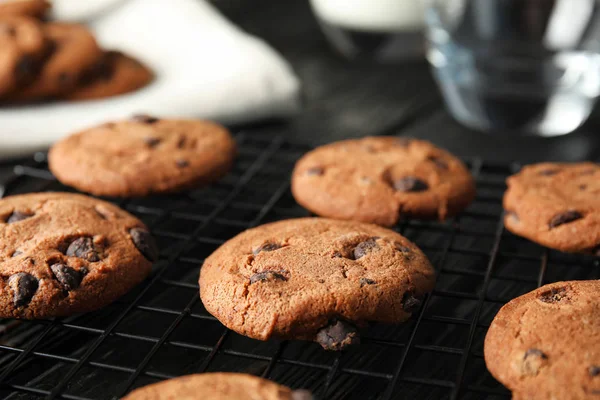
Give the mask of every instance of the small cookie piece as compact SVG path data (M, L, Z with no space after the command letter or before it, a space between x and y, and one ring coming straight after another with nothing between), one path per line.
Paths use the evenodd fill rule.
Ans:
M74 187L80 190L102 196L142 196L152 193L174 192L215 181L228 172L232 165L235 155L235 143L227 130L223 127L212 122L197 120L169 120L141 115L129 120L106 124L86 130L66 138L55 144L49 152L49 167L56 177L63 183Z
M82 74L96 64L103 54L91 33L83 25L62 23L49 23L44 26L44 32L51 41L53 49L52 53L48 58L42 68L39 75L31 85L11 95L9 99L16 102L46 99L72 91L77 85Z
M0 17L7 16L26 16L39 19L44 19L51 6L50 2L46 0L0 0Z
M487 367L493 376L513 392L513 399L542 400L550 399L573 400L596 399L600 398L600 281L581 281L559 282L547 285L512 300L501 309L493 320L485 339L484 354Z
M36 319L70 315L95 310L114 301L140 282L150 273L152 263L157 257L156 247L148 230L139 220L112 204L82 195L63 193L40 193L8 197L0 201L0 297L0 318Z
M392 226L404 215L416 218L435 218L444 219L459 212L468 206L475 196L475 185L472 177L462 162L446 151L438 148L428 142L412 139L388 137L367 137L362 139L340 141L320 147L308 153L297 162L292 179L292 192L297 202L317 215L341 219L375 223L386 226Z
M6 95L17 88L26 86L32 83L41 69L44 58L49 54L50 44L46 38L40 23L29 18L16 16L0 16L0 98Z
M504 195L503 206L506 211L504 221L505 227L511 232L547 247L566 252L579 252L600 255L600 164L585 162L583 163L543 163L526 166L518 173L507 179L508 188Z
M328 350L340 350L359 341L358 329L370 322L399 323L408 319L420 306L422 297L433 289L435 278L434 272L426 256L412 243L396 232L372 224L317 218L303 218L276 222L245 231L224 244L206 259L201 269L199 282L201 298L206 309L227 327L241 334L260 340L266 340L272 337L316 341Z
M71 92L64 95L63 98L69 100L86 100L104 98L128 93L144 87L152 81L154 77L153 72L137 60L120 52L114 51L107 51L99 62L89 71L82 76L78 87Z
M149 385L135 390L123 398L123 400L169 400L173 399L184 400L206 399L213 400L312 400L313 398L308 391L302 390L293 391L287 387L279 385L271 381L247 374L235 373L205 373L180 377Z

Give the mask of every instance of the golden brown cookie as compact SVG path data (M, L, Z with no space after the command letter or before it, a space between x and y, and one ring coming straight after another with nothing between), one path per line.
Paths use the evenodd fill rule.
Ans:
M212 122L197 120L178 120L160 119L148 116L138 116L128 120L106 124L80 132L64 139L54 145L49 152L49 168L62 183L96 195L115 196L142 196L152 193L174 192L215 181L228 172L232 165L235 155L235 143L227 130L223 127Z
M393 226L402 215L417 218L436 218L443 219L459 212L469 205L475 195L475 185L471 175L462 162L446 151L438 148L428 142L412 139L388 137L367 137L362 139L341 141L322 146L308 153L297 162L292 179L292 192L297 202L317 215L341 219L375 223L386 226Z
M255 376L237 373L206 373L186 376L168 380L140 388L127 395L123 400L193 400L197 399L216 400L311 400L312 396L305 390L292 391L288 388Z
M580 252L598 254L600 243L600 167L597 163L544 163L526 166L517 174L507 178L508 189L504 196L503 204L506 211L504 220L505 226L511 232L545 246L567 252Z
M137 60L122 53L115 51L107 51L100 61L89 71L81 77L78 87L63 96L64 99L73 100L85 100L96 99L119 95L131 92L139 89L147 85L153 80L154 76L151 70Z
M0 317L34 319L68 315L95 310L111 303L145 278L150 272L152 263L157 257L157 251L151 236L144 224L128 213L109 203L80 195L64 193L40 193L8 197L0 201L0 272L3 278L0 282Z
M34 81L42 66L42 62L48 55L51 43L47 40L40 22L29 18L17 16L0 16L0 99L16 89L29 85Z
M73 90L80 80L81 75L95 65L102 56L102 52L91 33L83 25L62 23L49 23L44 26L44 32L51 41L53 49L52 53L45 62L38 76L32 84L27 87L12 94L10 100L18 102L45 99L64 94Z
M412 242L395 232L372 224L317 218L304 218L276 222L245 231L227 242L206 259L202 267L199 281L201 298L206 309L227 327L241 334L264 341L272 337L316 341L329 350L340 350L359 341L358 327L364 326L369 322L397 323L405 321L420 307L422 297L433 289L435 279L434 272L426 256Z
M0 16L11 16L15 15L22 16L26 16L40 19L44 18L51 7L50 1L45 0L0 0Z
M492 375L512 391L514 400L545 400L550 399L571 400L600 399L600 281L571 281L549 284L519 297L506 304L497 314L490 327L485 339L485 362Z

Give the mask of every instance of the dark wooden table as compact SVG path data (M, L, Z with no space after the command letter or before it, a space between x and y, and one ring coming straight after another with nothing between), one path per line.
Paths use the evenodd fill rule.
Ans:
M291 120L273 127L294 138L315 144L345 138L384 133L412 136L429 140L464 157L480 156L487 160L500 162L517 161L525 163L547 160L600 160L600 141L597 134L599 116L593 116L590 122L578 132L558 138L515 138L507 134L487 134L465 128L453 120L445 110L428 66L424 61L395 65L378 65L367 61L357 62L346 61L332 51L319 29L307 0L251 0L213 0L223 13L246 31L264 39L288 59L303 83L304 111Z

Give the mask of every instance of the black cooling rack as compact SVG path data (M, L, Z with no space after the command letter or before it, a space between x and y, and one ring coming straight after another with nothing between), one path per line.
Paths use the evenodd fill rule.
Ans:
M197 279L203 259L222 243L244 229L266 222L309 215L290 196L289 179L294 163L309 147L291 143L279 135L238 132L239 154L234 170L217 184L183 194L114 201L149 225L162 251L150 278L116 303L97 312L63 319L43 321L4 320L0 332L0 396L9 399L107 399L120 397L136 387L185 374L212 371L238 371L262 376L292 387L310 389L321 399L509 399L511 395L486 372L483 356L483 339L492 319L502 304L543 284L559 280L600 278L600 262L594 257L561 254L543 248L505 232L501 222L504 179L519 166L489 164L479 159L467 160L478 185L477 198L464 214L443 223L402 221L395 229L417 243L427 254L438 272L437 287L410 321L399 326L373 325L363 336L362 345L343 353L324 352L317 344L297 341L254 341L227 330L206 312L199 300ZM43 152L31 159L12 166L0 188L0 196L37 191L70 191L49 174Z

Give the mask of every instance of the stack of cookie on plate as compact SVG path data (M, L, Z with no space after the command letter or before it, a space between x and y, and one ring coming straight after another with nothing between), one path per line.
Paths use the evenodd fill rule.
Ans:
M48 2L41 0L9 0L0 4L0 103L23 103L47 100L77 100L96 99L123 94L142 88L152 81L153 77L152 71L135 59L119 52L101 49L88 29L82 25L57 22L47 22L43 20L50 7Z

